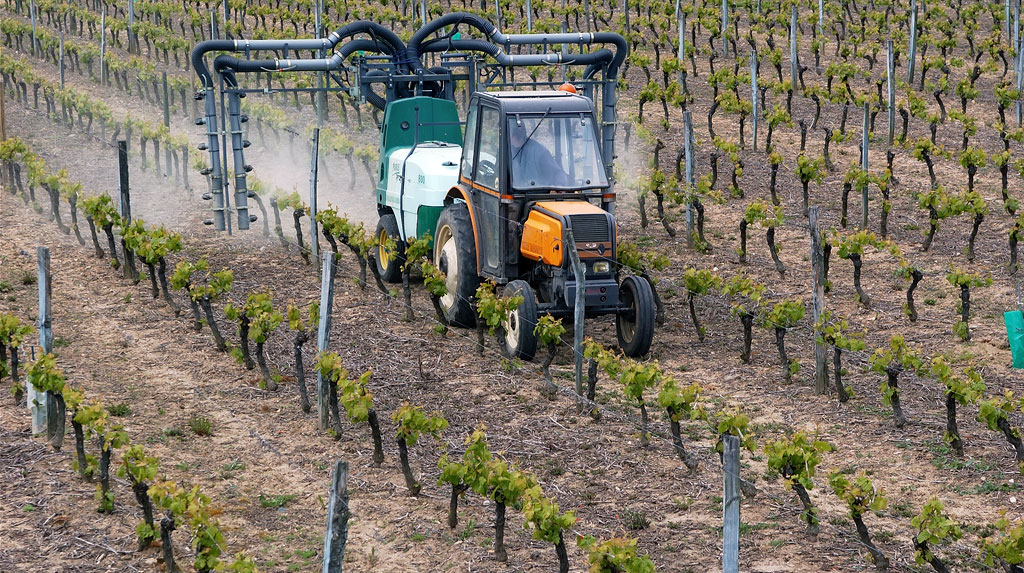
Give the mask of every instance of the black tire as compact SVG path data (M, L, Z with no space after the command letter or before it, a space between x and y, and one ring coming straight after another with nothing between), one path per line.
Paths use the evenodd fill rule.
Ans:
M440 304L449 324L456 326L475 327L476 319L472 301L480 282L477 272L476 249L468 208L465 203L453 203L444 208L437 222L434 246L434 261L437 266L446 276L446 284L449 292L441 298Z
M502 323L499 333L499 342L506 356L510 358L515 358L525 361L532 361L536 353L538 341L535 331L538 319L537 303L535 293L528 283L522 280L515 280L505 286L503 292L504 297L519 295L523 296L523 302L510 315L510 320Z
M622 282L619 289L620 305L627 308L616 315L616 330L619 346L626 356L634 358L644 356L650 349L653 338L655 321L655 306L653 292L651 287L647 280L636 276L627 276Z
M400 238L397 220L393 213L386 213L380 217L374 235L378 240L377 252L375 257L377 269L383 281L390 283L401 283L401 266L404 261L405 244ZM384 248L381 239L389 237L396 242L397 253L390 253Z

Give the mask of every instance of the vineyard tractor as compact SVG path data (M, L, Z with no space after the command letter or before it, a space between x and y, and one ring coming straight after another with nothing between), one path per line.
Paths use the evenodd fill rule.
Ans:
M445 274L448 293L441 300L441 308L451 325L472 326L476 320L473 299L481 280L500 284L505 295L522 295L523 301L502 326L501 342L508 356L531 360L537 349L536 323L543 313L573 319L578 285L573 269L573 248L584 269L584 316L615 315L619 346L628 357L646 355L653 340L655 309L652 287L645 278L624 272L616 262L615 194L612 185L618 70L626 54L626 41L615 33L503 34L489 22L469 13L453 13L427 23L406 44L387 28L371 22L356 22L318 40L214 40L198 44L191 60L204 84L197 97L204 98L215 215L224 216L226 187L219 157L214 81L203 59L211 51L246 52L246 60L223 54L213 60L231 125L236 210L240 228L247 228L245 173L239 99L247 93L270 91L241 89L234 74L255 72L326 71L336 88L307 88L311 91L343 91L382 110L376 192L378 249L374 253L380 277L389 282L400 281L405 243L416 238L433 237L433 263ZM330 58L257 60L248 59L254 51L335 50ZM517 67L558 65L562 78L539 81L535 70L526 78L516 77ZM465 120L460 117L455 88L465 86L461 99ZM420 59L428 56L441 64L427 68ZM589 44L610 44L612 48L591 49ZM481 37L466 38L460 27ZM228 141L223 140L225 166Z

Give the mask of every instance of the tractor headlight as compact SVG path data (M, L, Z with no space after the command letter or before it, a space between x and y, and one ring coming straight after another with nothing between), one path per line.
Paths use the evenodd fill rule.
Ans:
M604 261L599 262L595 262L593 267L594 272L600 274L609 272L610 266L609 262Z

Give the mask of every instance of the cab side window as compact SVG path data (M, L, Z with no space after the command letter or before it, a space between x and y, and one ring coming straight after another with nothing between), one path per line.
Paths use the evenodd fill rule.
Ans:
M473 179L473 169L476 147L477 123L477 115L476 108L472 108L467 115L466 130L464 139L465 143L461 168L461 175L470 179Z
M498 162L500 120L498 110L491 108L482 108L480 114L481 118L479 127L480 133L478 148L478 156L473 181L493 190L498 190L498 172L497 168Z

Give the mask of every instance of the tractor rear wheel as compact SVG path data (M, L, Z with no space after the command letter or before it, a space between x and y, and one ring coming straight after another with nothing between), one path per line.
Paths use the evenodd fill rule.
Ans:
M523 302L515 309L511 311L507 321L502 322L499 340L506 357L529 361L534 358L537 348L537 336L535 332L538 320L537 303L535 293L528 283L522 280L510 281L504 288L503 297L510 297L518 295L523 296Z
M401 281L401 266L404 262L404 243L400 237L397 220L393 213L386 213L379 218L375 233L377 244L376 262L378 273L384 281L391 283L397 283ZM389 239L395 242L395 250L388 249L385 245Z
M619 289L620 307L625 307L616 315L616 328L618 343L625 355L631 357L641 357L649 352L653 338L655 321L655 306L653 292L649 282L644 278L636 276L628 276L623 279Z
M468 208L465 203L453 203L444 208L438 220L434 244L434 263L446 277L446 286L448 291L441 299L440 304L450 325L472 327L476 322L472 301L479 284L476 259L476 248Z

